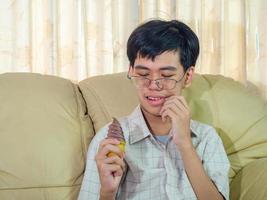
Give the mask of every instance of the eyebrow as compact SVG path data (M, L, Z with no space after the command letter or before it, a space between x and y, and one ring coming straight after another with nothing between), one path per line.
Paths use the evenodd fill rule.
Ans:
M177 68L173 66L164 66L166 67L162 67L158 70L163 71L167 70L170 71L177 71ZM133 67L136 69L151 70L149 68L142 65L137 65Z

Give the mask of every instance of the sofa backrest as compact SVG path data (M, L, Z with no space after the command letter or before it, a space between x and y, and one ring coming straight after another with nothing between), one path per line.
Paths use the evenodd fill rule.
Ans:
M246 88L241 84L232 79L217 75L202 75L196 74L191 86L185 89L183 92L190 106L193 119L209 124L215 127L223 141L226 150L231 163L230 180L234 177L239 170L252 161L259 158L267 157L267 105L265 100L255 94L250 90ZM92 77L80 82L79 86L86 101L88 112L93 123L96 131L109 122L113 116L118 117L130 114L134 108L138 103L136 92L132 84L126 77L126 73L118 73L116 74Z
M88 143L93 135L93 131L90 125L90 121L86 114L86 108L85 103L76 85L65 79L52 76L46 76L37 74L21 73L0 74L0 199L3 200L64 200L72 200L76 199L79 191L85 165L85 160Z

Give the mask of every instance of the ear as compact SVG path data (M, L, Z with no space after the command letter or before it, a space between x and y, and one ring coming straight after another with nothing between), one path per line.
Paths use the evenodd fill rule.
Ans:
M190 68L189 67L185 73L184 85L183 88L189 87L191 84L193 79L195 68L196 67L192 66Z
M127 77L131 77L133 73L133 66L129 65L127 76Z
M134 72L134 69L132 65L129 65L127 76L128 77L132 76Z

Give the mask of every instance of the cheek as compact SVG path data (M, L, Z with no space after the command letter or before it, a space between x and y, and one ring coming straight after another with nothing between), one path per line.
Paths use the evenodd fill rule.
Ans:
M169 91L169 93L171 96L178 95L179 96L180 95L182 90L181 87L178 87L174 88L174 89Z
M143 98L144 96L144 91L141 89L137 89L137 94L139 98Z

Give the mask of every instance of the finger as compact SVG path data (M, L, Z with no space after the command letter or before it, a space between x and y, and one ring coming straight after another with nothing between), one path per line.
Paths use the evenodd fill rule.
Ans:
M176 113L178 114L180 112L184 112L185 110L185 108L183 108L183 105L178 105L181 103L177 102L177 100L172 100L163 105L162 110L161 108L160 114L165 110L170 108L171 109Z
M179 104L175 104L178 105L180 108L181 109L184 111L180 114L182 114L181 116L185 117L189 117L190 119L191 115L190 108L187 103L185 98L182 96L178 96L176 97L178 100Z
M102 163L109 164L115 164L121 166L122 170L125 171L126 167L125 163L123 159L116 155L115 156L109 157L108 157L102 161L104 162Z
M181 102L174 100L172 101L174 102L170 102L170 105L174 105L176 106L171 106L172 110L176 112L178 114L176 115L184 116L189 114L190 112L190 110L189 110L181 104Z
M121 152L121 149L117 146L113 144L109 144L105 145L102 149L101 148L98 152L96 156L97 161L98 160L100 159L104 159L106 158L108 153L111 152L112 152L117 155L121 157L125 156L124 155L122 150Z
M191 115L190 114L190 110L189 107L185 107L181 100L179 98L175 98L175 97L171 99L170 99L167 101L166 102L163 106L160 112L160 115L163 111L163 110L167 108L169 104L170 105L172 104L176 105L177 109L181 110L180 111L176 111L177 115L178 114L181 112L187 114Z
M186 116L186 114L187 116L189 112L190 114L189 110L187 110L176 98L176 100L174 99L172 100L171 100L162 107L160 115L161 114L162 114L164 110L170 109L178 115L182 117Z
M172 119L171 115L169 115L170 112L169 111L175 112L173 111L172 110L172 109L167 106L166 106L161 115L163 123L164 122L165 122L169 117L172 122L173 118ZM177 115L177 113L173 113L176 115Z
M169 98L168 99L166 102L166 103L171 102L175 102L180 104L187 109L189 109L189 107L184 97L182 96L173 96Z
M116 176L122 176L123 174L123 170L121 166L113 164L114 165L107 165L107 170L110 170L113 175Z
M177 98L181 101L185 108L187 108L187 110L190 110L190 108L184 96L177 96Z
M184 96L179 95L181 96L179 96L175 95L170 97L166 100L171 100L176 99L180 102L181 102L184 107L189 110L190 109L187 103L185 98L184 97Z
M179 105L178 107L173 103L171 104L169 104L165 106L165 110L167 110L165 111L170 110L176 115L170 119L172 120L176 121L177 119L184 120L190 119L190 112L183 107L184 106ZM168 117L168 112L167 113L165 112L163 117L167 118L165 116L167 115Z
M171 100L172 102L173 97L170 97L166 98L166 99L163 105L160 110L159 114L162 115L162 112L166 109L166 105L170 104Z
M166 118L169 117L170 118L172 122L176 120L175 119L177 115L175 112L170 109L166 109L162 114L162 121L165 122Z
M113 173L114 177L120 176L119 177L123 175L124 171L120 170L117 171Z
M116 145L120 143L121 142L114 138L106 138L102 140L99 146L99 149L102 149L105 145L109 144L113 144Z
M108 175L112 174L116 176L122 176L123 172L122 168L121 167L121 166L114 164L103 164L101 168L101 173L105 176L110 176Z

